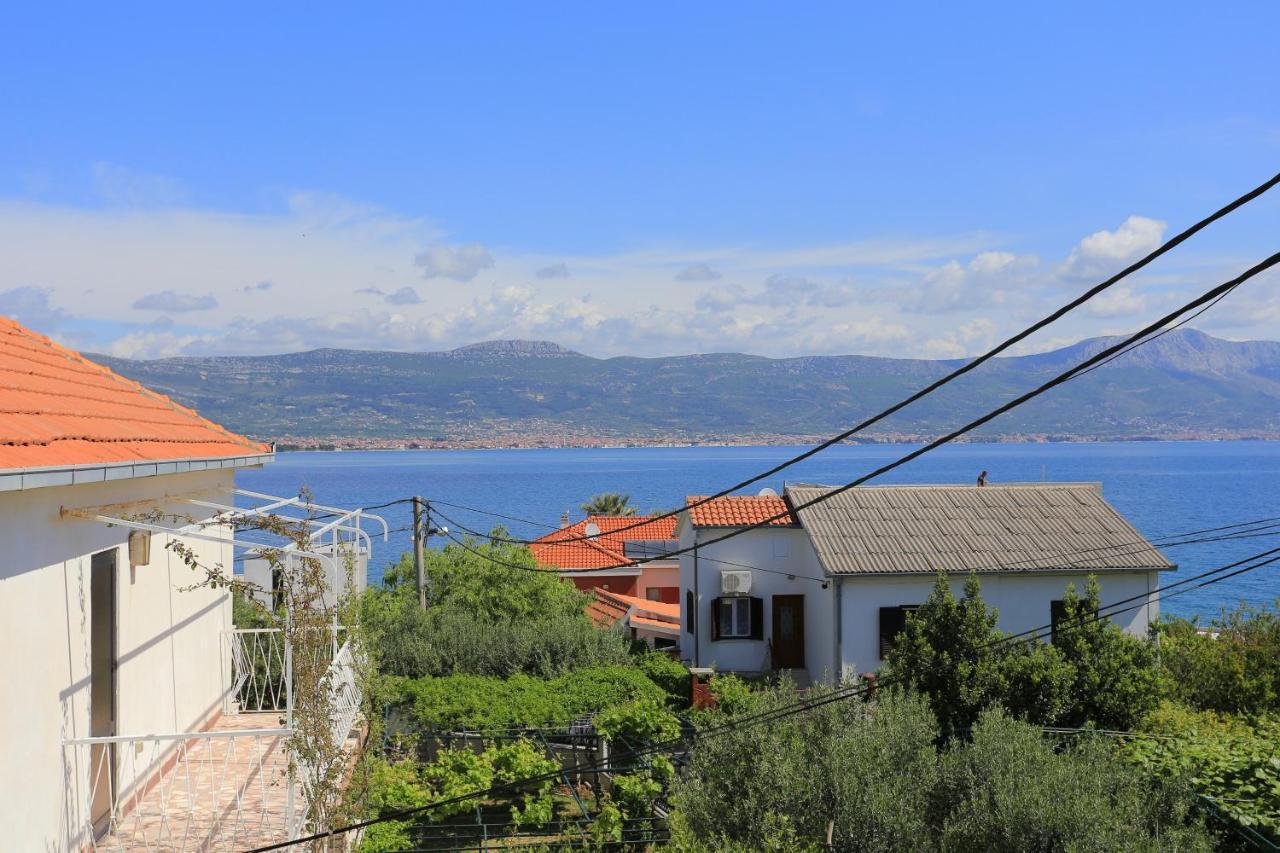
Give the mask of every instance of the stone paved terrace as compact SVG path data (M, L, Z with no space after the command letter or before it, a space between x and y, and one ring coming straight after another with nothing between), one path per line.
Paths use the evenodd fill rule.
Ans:
M287 763L282 736L245 734L233 737L220 736L185 740L168 751L161 774L153 776L140 795L126 796L116 827L96 840L97 851L142 851L164 853L175 851L240 851L286 839ZM231 714L219 718L210 732L228 732L280 728L279 712Z

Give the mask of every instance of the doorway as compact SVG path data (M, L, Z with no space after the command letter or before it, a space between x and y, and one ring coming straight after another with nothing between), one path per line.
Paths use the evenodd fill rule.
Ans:
M775 595L772 599L772 645L773 665L775 669L805 669L804 631L804 595Z
M117 551L113 549L91 556L90 600L90 737L110 737L116 734L117 706ZM113 797L117 783L116 749L114 744L93 744L90 750L90 788L92 792L91 814L95 835L106 831L110 821Z

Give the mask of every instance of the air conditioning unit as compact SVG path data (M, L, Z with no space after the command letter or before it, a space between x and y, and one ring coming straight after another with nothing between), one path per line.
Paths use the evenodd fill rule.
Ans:
M751 571L721 571L720 575L721 581L721 595L748 595L751 589L752 575Z

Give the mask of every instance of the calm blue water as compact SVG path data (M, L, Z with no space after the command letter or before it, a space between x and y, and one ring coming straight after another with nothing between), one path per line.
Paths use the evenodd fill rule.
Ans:
M686 494L705 494L773 465L799 451L795 447L668 448L491 450L282 453L262 470L241 472L240 487L278 495L295 495L301 486L311 487L317 502L345 507L369 506L416 494L555 525L565 509L580 519L579 503L604 490L625 492L642 511L681 505ZM1102 482L1104 495L1145 534L1151 537L1280 515L1280 442L1148 443L957 445L941 448L877 481L885 483L972 483L981 469L988 469L992 483L1037 480ZM1167 613L1215 615L1222 606L1237 602L1270 603L1280 597L1280 563L1169 600L1161 605ZM837 446L787 471L788 481L841 484L908 452L909 446ZM1280 536L1181 547L1165 552L1180 570L1163 575L1163 583L1227 563L1280 544ZM386 544L377 539L369 580L379 580L383 568L411 546L408 532L400 531ZM473 513L442 508L465 526L487 531L497 520ZM408 504L382 510L393 529L408 526L412 514ZM544 533L549 528L503 521L510 531L526 538ZM781 480L756 485L769 485L781 491Z

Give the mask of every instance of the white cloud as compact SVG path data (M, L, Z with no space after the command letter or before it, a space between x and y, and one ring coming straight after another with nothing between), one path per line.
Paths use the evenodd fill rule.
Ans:
M1086 306L1087 313L1092 316L1102 318L1129 316L1139 314L1147 308L1147 299L1144 295L1134 292L1131 287L1124 285L1116 285L1088 302Z
M535 276L540 279L570 278L570 272L566 263L562 262L558 262L536 269Z
M1072 279L1112 275L1128 264L1153 250L1161 244L1167 223L1158 220L1132 214L1114 231L1101 230L1086 237L1070 252L1061 269L1062 276Z
M136 309L178 313L209 310L217 307L218 303L217 299L211 294L199 295L180 293L169 290L144 295L133 302L132 307Z
M405 286L389 294L386 294L384 298L388 304L400 306L421 304L422 299L414 288Z
M674 280L684 282L699 282L719 280L722 276L705 263L694 263L686 266L674 275Z
M422 269L425 278L447 278L462 282L472 281L480 271L494 266L494 261L485 247L480 242L466 245L456 246L434 246L419 253L415 258L415 264Z
M47 333L60 329L72 316L65 311L50 304L51 289L22 286L0 292L0 314L11 318L24 325Z
M180 183L166 176L135 171L119 165L105 162L98 162L92 165L92 179L94 190L102 199L110 204L131 207L146 207L171 206L180 202L185 194Z
M1039 263L1036 255L1021 255L1000 251L980 252L965 263L953 259L925 273L918 281L896 285L880 293L907 311L924 314L938 314L977 309L1005 303L1016 297L1017 292L1028 285Z

